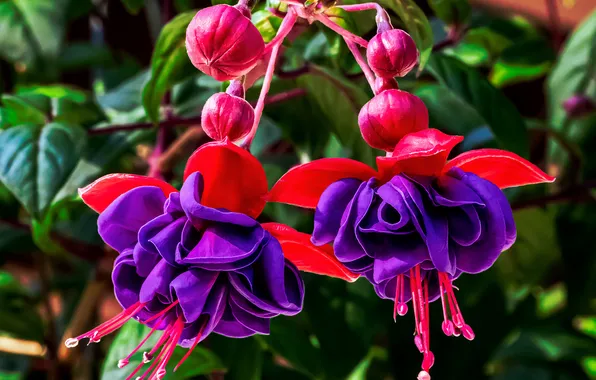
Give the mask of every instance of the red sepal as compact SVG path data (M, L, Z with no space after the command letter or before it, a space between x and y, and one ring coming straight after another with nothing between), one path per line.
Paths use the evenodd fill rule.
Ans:
M307 208L315 208L321 195L328 186L337 181L346 178L355 178L364 181L377 176L377 172L367 165L354 160L343 158L325 158L312 161L312 162L294 167L281 177L271 190L268 197L268 201L284 203Z
M167 183L158 179L139 175L129 174L123 174L117 173L103 176L87 186L78 190L79 195L82 199L90 208L99 213L103 212L114 200L124 193L135 188L143 186L155 186L160 188L166 196L173 192L177 191L174 187Z
M521 157L511 152L495 149L479 149L466 152L456 157L448 162L444 169L445 172L454 167L458 167L464 171L473 173L492 182L500 188L504 188L520 186L532 184L554 182L555 178L545 173L535 165Z
M385 180L396 174L401 173L428 176L437 175L441 172L447 161L448 155L455 146L463 140L463 136L452 136L435 129L427 129L417 132L411 133L402 138L395 148L392 157L381 157L377 158L377 164L380 172Z
M327 245L319 247L312 244L310 240L310 235L299 232L292 228L283 224L275 223L263 223L263 228L270 232L280 243L283 249L284 257L294 264L299 270L303 271L342 279L347 281L352 282L359 278L359 275L354 273L349 270L334 257L332 245Z
M260 215L265 205L268 186L264 169L258 160L246 150L225 140L205 144L196 150L188 160L184 173L184 180L191 174L198 171L202 174L204 182L204 189L201 201L203 205L214 208L224 208L233 212L243 213L254 218Z

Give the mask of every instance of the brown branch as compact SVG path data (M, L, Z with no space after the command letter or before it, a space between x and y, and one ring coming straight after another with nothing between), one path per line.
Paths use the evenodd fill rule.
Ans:
M537 198L512 202L512 209L515 210L537 207L543 207L547 205L569 202L580 203L588 203L595 202L596 198L591 194L591 190L596 188L596 180L589 180L580 185L569 188L556 193Z

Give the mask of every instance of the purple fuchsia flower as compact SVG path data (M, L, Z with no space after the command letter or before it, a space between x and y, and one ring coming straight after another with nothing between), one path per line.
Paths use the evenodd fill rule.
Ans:
M167 183L154 178L125 174L105 175L79 192L84 202L100 214L98 221L99 234L105 242L119 253L114 265L112 276L116 298L124 309L122 313L88 332L66 341L68 347L75 347L81 339L88 338L92 344L133 318L153 329L118 366L123 367L157 329L164 332L153 349L143 354L144 361L127 378L132 379L148 361L154 361L139 378L162 378L176 345L190 349L177 367L188 357L197 344L212 333L237 338L269 333L270 318L280 315L295 315L301 311L304 297L304 284L298 271L303 270L353 281L358 277L337 261L329 249L316 247L310 243L309 236L277 223L261 224L255 220L264 208L268 189L264 170L259 162L247 151L226 140L203 145L189 159L184 175L184 183L180 192Z
M515 242L516 230L511 208L501 189L555 180L526 160L510 152L493 149L483 149L466 152L447 162L450 151L464 138L446 135L434 128L406 134L389 157L377 157L378 172L357 161L341 158L321 159L293 168L280 179L271 190L268 200L315 209L315 223L311 241L319 247L332 246L337 259L353 272L365 276L380 297L394 301L394 315L405 315L408 310L407 302L411 300L416 323L415 344L423 355L422 371L418 379L430 379L429 371L435 360L430 348L429 303L440 298L443 308L443 330L447 336L463 336L470 340L474 338L474 331L465 321L457 302L452 282L463 273L479 273L491 267L501 253Z

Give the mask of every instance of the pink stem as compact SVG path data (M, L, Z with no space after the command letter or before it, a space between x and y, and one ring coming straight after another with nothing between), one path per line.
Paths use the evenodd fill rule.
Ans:
M352 12L356 12L370 10L376 10L377 12L381 12L385 10L379 5L380 4L370 2L372 3L365 3L349 5L340 5L335 7L340 8L346 10L344 11Z
M368 42L364 39L348 31L332 21L329 17L323 14L319 14L315 16L315 19L319 21L323 24L337 33L346 39L352 41L361 46L365 48L368 46Z
M258 128L265 104L265 100L271 84L273 77L278 54L283 40L289 33L292 29L298 17L291 7L284 18L275 38L276 42L273 46L271 43L267 47L272 46L271 53L259 98L255 107L255 118L253 126L249 134L243 144L244 147L249 148L256 134Z
M347 45L359 66L360 66L373 92L376 90L374 86L376 77L372 71L363 57L358 47L354 42L349 40L344 37L344 39Z

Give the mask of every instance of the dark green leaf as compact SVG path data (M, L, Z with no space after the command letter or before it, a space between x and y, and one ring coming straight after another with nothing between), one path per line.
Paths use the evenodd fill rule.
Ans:
M552 49L544 39L532 39L523 41L513 44L504 50L494 66L490 75L490 82L497 87L501 87L517 83L534 80L547 74L551 68L554 57L554 53Z
M0 144L3 148L0 154L0 179L25 207L30 214L37 218L41 218L68 177L75 167L81 155L86 144L86 133L80 126L52 123L45 126L23 125L11 128L0 134Z
M420 53L420 61L418 70L420 73L428 61L431 55L433 43L433 36L430 24L425 14L418 6L414 0L381 0L380 4L385 6L396 12L403 22L406 30L413 38Z
M144 6L144 4L145 0L122 0L123 3L128 11L133 14L137 14Z
M469 65L474 66L492 66L493 62L501 55L502 51L512 44L511 40L495 31L487 27L480 27L469 30L465 35L463 41L456 46L445 50L445 54L451 55Z
M270 11L266 10L260 10L253 13L252 16L252 22L257 28L261 34L265 43L269 42L274 38L281 23L281 19L273 15Z
M120 329L118 334L112 343L109 351L103 365L101 379L104 380L122 380L128 377L131 372L142 362L142 353L151 349L157 342L162 332L155 333L139 350L136 354L131 357L130 362L125 368L118 368L118 361L126 357L145 337L152 329L133 320L127 323ZM223 367L218 357L208 350L198 345L191 355L177 371L173 373L173 369L186 353L187 349L177 346L167 367L167 378L174 380L190 379L201 375L205 375L215 371L222 371ZM149 367L148 363L143 370Z
M307 96L319 106L330 123L330 128L346 148L350 149L353 157L361 161L372 165L375 155L373 149L368 146L361 137L357 119L360 109L369 99L368 95L358 87L346 81L327 70L319 67L314 74L302 75L298 80L299 86L307 90Z
M564 101L576 94L582 94L596 100L596 87L593 82L596 74L596 10L583 23L578 26L568 41L565 47L548 79L547 93L550 127L562 132L572 141L581 143L588 148L595 139L585 137L593 135L593 127L596 122L596 115L572 121L567 118L563 105ZM564 150L558 146L552 153L554 163L561 164L564 157Z
M264 355L263 348L256 337L251 337L243 339L232 339L225 337L212 334L209 339L210 348L221 358L228 370L225 376L225 380L260 380L262 377L262 371Z
M0 57L4 57L12 62L21 62L27 65L32 64L39 55L52 59L58 56L63 40L65 29L67 7L69 0L5 0L0 3Z
M2 308L0 308L0 334L4 333L17 338L35 340L40 342L43 338L43 326L42 321L35 309L35 302L21 285L16 280L10 273L4 271L0 271L0 304L2 304Z
M39 125L46 123L48 116L43 110L39 109L37 105L33 103L26 97L10 95L6 94L2 96L2 107L0 107L0 129L20 124L29 123Z
M471 7L468 0L429 0L429 4L437 16L442 20L449 25L464 26L468 21L471 14Z
M151 65L151 77L143 91L143 104L150 119L155 122L159 122L159 107L165 93L171 89L173 85L196 72L187 55L185 44L185 37L186 29L196 12L188 12L179 15L167 24L161 32L155 48L153 54Z
M442 84L447 87L456 95L475 109L492 131L501 147L527 157L529 150L529 140L525 122L513 103L486 80L481 74L454 58L436 54L429 63L429 71Z

